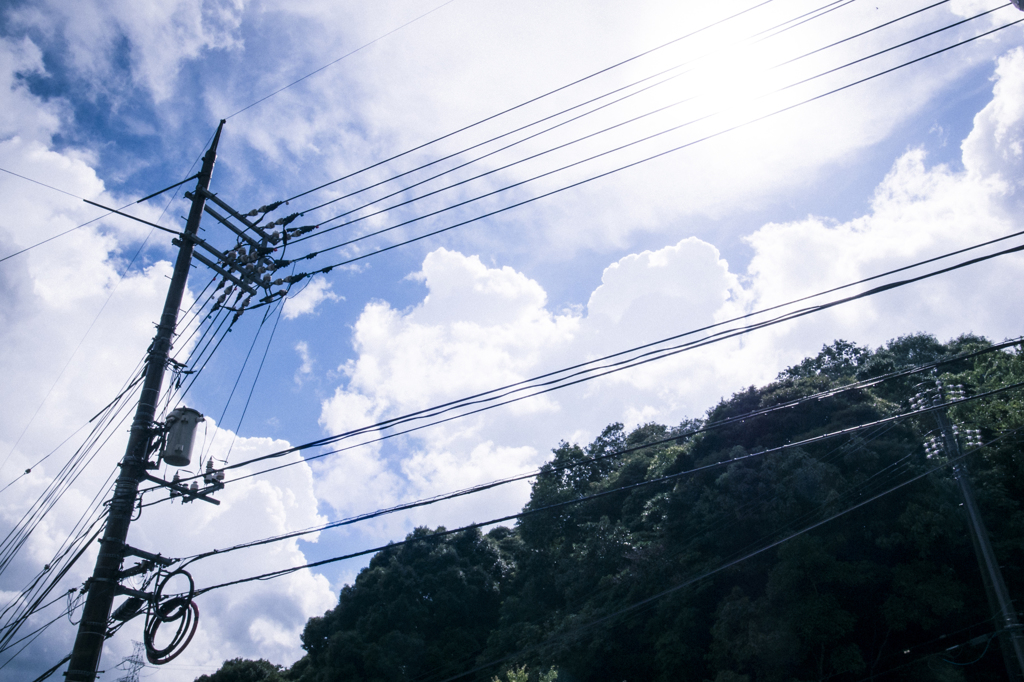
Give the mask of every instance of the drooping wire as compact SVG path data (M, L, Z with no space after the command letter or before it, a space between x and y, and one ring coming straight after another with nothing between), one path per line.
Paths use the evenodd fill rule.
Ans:
M872 503L944 469L954 462L961 460L980 449L980 447L964 453L948 462L936 465L869 498L856 503L825 518L810 524L801 529L761 547L740 557L720 563L715 567L704 571L694 577L672 586L655 594L569 629L547 637L546 641L520 649L516 653L480 664L471 669L446 678L440 682L450 682L486 669L536 650L548 642L560 640L648 607L664 597L701 582L741 563L782 545L787 542ZM1020 427L1004 433L982 446L987 446L1024 428Z
M96 424L85 441L65 464L40 496L0 543L0 574L4 571L41 521L53 509L64 493L75 481L100 451L103 445L114 433L112 427L118 414L124 411L135 391L122 392L122 399L111 405L100 420ZM127 418L126 412L121 421Z
M298 213L300 217L319 209L388 183L507 137L624 91L678 70L693 63L727 50L745 42L757 42L795 28L805 23L850 4L853 0L842 0L831 2L796 18L785 21L769 29L759 31L745 38L717 48L713 51L678 64L564 109L490 138L389 177L306 209ZM409 185L398 191L380 198L360 208L368 206L452 172L587 116L677 78L684 74L677 74L583 113L471 160L446 170L423 181ZM924 10L919 10L865 32L869 32L906 18ZM317 235L311 235L290 240L292 244ZM937 6L951 0L942 0L926 9ZM332 219L337 219L359 209L354 209ZM777 29L778 33L767 36L762 35Z
M917 416L953 405L1024 387L1024 382L1019 382L998 389L941 405L925 407L857 426L851 427L771 448L651 479L636 482L624 486L553 503L482 522L477 522L453 529L445 529L426 535L404 540L394 541L382 546L310 562L299 565L195 589L196 596L227 587L257 581L262 581L285 576L293 573L375 553L383 550L421 541L441 538L471 530L484 528L504 523L641 488L675 481L683 477L788 450L799 448L881 425ZM976 448L948 461L930 468L896 487L856 504L845 511L830 517L828 521L865 505L897 489L946 467L981 448ZM218 554L217 551L186 559L182 565L186 566L196 560ZM1002 434L999 439L1024 428L1020 427ZM786 541L782 540L758 551L762 552ZM827 521L822 521L811 525L808 530L819 526ZM989 441L985 445L991 445L994 441Z
M928 371L934 367L958 361L995 350L989 348L979 352L936 361L927 365L900 370L885 376L825 391L707 424L681 432L675 432L663 438L652 439L634 446L621 448L613 452L579 459L562 466L547 465L542 469L470 487L465 489L366 513L317 526L196 554L185 558L186 565L200 559L277 542L352 524L489 490L499 486L577 467L611 459L619 459L628 454L659 446L674 444L702 433L711 432L756 418L791 409L806 403L812 403L853 390L858 390L894 379ZM793 442L701 466L682 472L599 493L592 497L576 498L572 503L585 501L636 487L655 485L700 472L779 452L796 449L870 429L880 429L879 433L901 421L953 405L995 396L1024 386L1024 381L1013 384L942 405L907 412ZM483 527L508 520L504 519L481 523L476 527ZM870 482L870 477L862 486Z
M230 119L250 109L319 73L389 36L455 2L455 0L447 0L447 1L366 43L319 68L251 103L229 115L224 117L224 121Z
M353 172L274 203L278 205L285 204L319 190L386 164L507 114L550 96L630 63L737 18L769 4L774 0L762 0L752 6L633 56L563 85L523 102L441 136Z
M9 604L0 614L0 619L14 610L0 630L0 646L9 641L30 616L39 610L39 605L58 584L102 529L95 527L105 519L106 510L100 503L112 487L113 470L49 562ZM123 424L129 413L123 409L130 404L131 392L122 392L124 400L110 404L90 436L65 466L47 489L3 542L2 561L4 569L17 554L35 528L54 507L62 496L115 432L111 427L117 422L116 414L126 412L118 422Z
M272 313L272 309L267 307L253 337L252 341L223 407L220 417L217 422L219 426L224 423L224 419L250 359L253 351L261 333ZM221 429L218 429L214 434L213 438L208 449L212 451L213 445ZM283 302L278 305L276 312L280 313L283 306ZM277 323L275 322L273 329L276 331ZM242 418L244 418L245 411L243 409ZM273 331L270 336L271 341L273 337ZM261 361L260 368L261 370L263 365ZM255 386L255 378L252 386ZM245 406L248 407L248 399ZM269 340L267 346L269 350ZM242 423L240 418L239 425ZM266 356L264 352L264 361ZM251 399L251 391L249 396Z
M284 309L284 301L283 299L276 312L276 317L273 328L271 330L261 361L251 385L249 393L235 429L232 435L232 439L224 458L224 463L227 463L240 430L252 398L255 388L264 365Z
M833 95L983 38L1021 23L1024 19L1019 19L890 68L729 127L709 133L684 143L586 178L455 223L369 252L351 257L321 268L301 274L306 277L331 271L450 231L506 212L561 193L711 140ZM443 213L509 190L615 152L630 145L642 142L667 132L663 131L633 142L483 194L403 221L347 241L327 247L287 262L291 263L316 257L322 254L351 244ZM715 114L710 114L702 118L708 118Z
M17 440L0 465L1 470L26 434L59 381L76 355L125 278L145 248L154 233L151 228L133 256L116 281L107 297L59 374L28 422ZM155 197L171 189L175 190L161 212L158 221L166 213L175 199L179 186L190 180L195 176L191 176L185 180L148 195L132 203L137 204ZM111 215L109 211L108 213L56 236L3 258L0 262L24 252L91 223ZM189 174L201 157L197 157L188 170ZM117 210L122 210L133 204L129 204Z
M561 370L540 376L546 381L529 380L510 385L515 388L504 388L486 392L473 397L331 436L227 466L224 470L236 468L377 431L411 421L431 418L456 409L479 404L484 405L473 410L363 442L356 447L383 440L550 392L702 347L868 297L889 291L972 265L1024 250L1022 245L965 261L917 276L884 284L853 295L781 314L767 320L721 330L701 338L667 347L649 350L637 356L611 362L603 362L609 358L615 358L726 325L790 305L796 301L752 313L687 332L594 361L577 365L569 370ZM342 448L322 455L307 457L305 461L349 449ZM571 371L575 373L564 377L550 378ZM816 297L822 294L815 294L798 300Z
M329 218L318 221L318 231L291 240L292 244L320 236L339 228L346 227L514 167L637 122L699 98L700 94L687 97L587 134L445 186L357 217L335 226L323 229L324 225L372 206L531 139L680 77L684 72L672 76L493 151L411 184ZM488 193L400 224L368 233L319 251L321 253L359 242L408 224L506 191L554 174L626 149L719 115L724 112L718 111L685 122L595 155L571 163ZM982 17L1010 5L1008 3L903 42L760 95L755 99L763 99L895 50ZM794 62L833 46L840 45L853 38L847 38L770 67L769 71ZM320 208L362 192L414 171L402 174L321 204L305 212ZM865 35L897 21L893 19L857 35ZM912 17L923 9L904 15L901 19ZM677 69L681 64L660 73Z
M777 412L791 409L802 404L840 395L849 391L862 390L891 380L929 371L943 365L973 358L1020 344L1023 339L1015 339L974 351L960 354L913 367L901 369L866 380L858 381L838 387L724 419L682 432L674 432L665 438L650 440L640 445L620 450L609 454L585 458L561 467L548 467L548 471L558 471L622 456L651 447L668 444L703 433L722 428ZM429 505L481 492L512 483L533 478L540 474L541 469L473 486L460 490L410 502L318 526L241 544L229 550L216 550L221 553L293 538L386 515ZM263 471L233 479L237 482L267 472ZM879 435L887 430L891 426L880 430Z

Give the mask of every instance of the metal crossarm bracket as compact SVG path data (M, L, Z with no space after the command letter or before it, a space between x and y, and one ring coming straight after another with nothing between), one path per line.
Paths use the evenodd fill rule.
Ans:
M135 597L148 601L153 596L148 593L126 587L122 585L118 585L116 592L119 594Z
M213 217L227 227L233 232L251 245L257 248L263 248L259 242L234 225L225 217L214 210L208 205L204 205L203 211ZM190 192L185 192L185 198L192 198L195 196Z
M237 220L242 223L255 232L263 239L270 241L270 236L260 228L249 221L243 216L208 190L200 189L200 191L206 198L215 203L230 214Z
M135 556L145 560L151 561L162 566L168 566L176 562L175 560L170 558L137 549L126 544L124 546L124 552L126 556Z
M171 489L187 500L199 499L215 505L220 505L220 501L206 495L203 490L194 491L187 487L170 482L147 473L143 476L148 480Z
M244 291L249 294L255 296L257 292L242 280L228 272L210 260L198 253L194 253L193 257L236 284Z

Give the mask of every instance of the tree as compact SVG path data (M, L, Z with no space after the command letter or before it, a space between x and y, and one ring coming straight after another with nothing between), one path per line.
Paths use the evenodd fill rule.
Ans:
M793 680L996 680L1005 677L996 642L989 647L990 615L955 483L939 459L926 459L921 444L934 426L929 417L888 422L844 437L795 446L798 441L897 415L924 375L905 376L753 417L743 416L923 362L944 361L937 369L944 383L964 383L968 394L987 393L1024 380L1024 348L945 361L988 345L986 340L967 334L944 345L929 335L902 336L873 351L841 340L784 372L769 385L744 389L710 409L703 420L687 420L674 429L648 423L628 432L620 423L611 424L588 446L561 442L541 470L517 527L437 537L424 527L374 557L352 586L343 588L337 608L308 622L301 639L307 654L284 675L300 682L435 680L478 668L465 679L546 682L548 674L575 681L696 679L720 682L781 682ZM1024 590L1024 400L1019 392L1005 392L948 411L963 428L980 428L989 445L965 459L1012 596ZM692 437L684 435L701 425L714 428ZM512 664L497 677L495 666Z
M309 621L301 637L306 654L292 669L292 676L304 682L334 682L340 680L385 681L443 677L472 666L476 653L483 648L492 629L497 625L498 612L509 567L499 545L508 529L500 529L484 536L477 529L439 538L430 536L445 529L417 528L402 545L381 550L357 577L354 584L343 588L337 608Z
M226 661L219 670L210 675L203 675L197 678L195 682L284 682L284 668L263 659L255 660L237 658Z

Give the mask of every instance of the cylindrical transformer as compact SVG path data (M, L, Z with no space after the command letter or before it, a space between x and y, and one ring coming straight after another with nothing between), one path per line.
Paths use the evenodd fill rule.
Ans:
M170 466L181 467L189 465L195 438L197 423L204 421L203 415L193 408L181 407L170 412L165 423L167 431L163 449L160 455L162 460Z

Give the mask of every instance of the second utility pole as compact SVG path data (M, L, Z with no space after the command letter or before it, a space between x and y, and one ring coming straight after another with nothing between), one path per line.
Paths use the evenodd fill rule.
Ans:
M155 416L163 379L191 262L194 243L188 237L196 236L205 205L205 192L209 187L220 135L224 124L223 119L204 158L185 229L185 237L181 241L163 311L155 336L147 355L145 377L125 454L120 464L121 471L117 479L93 575L87 583L88 589L83 613L65 677L70 682L93 682L96 677L113 601L118 592L121 564L124 558L128 531L137 498L139 485L147 470Z
M944 407L935 411L935 417L941 433L942 446L948 459L954 463L953 472L965 504L963 504L994 621L1010 680L1024 680L1024 632L1018 618L992 547L988 533L978 508L962 457L960 445ZM939 389L939 400L944 400L941 383Z

